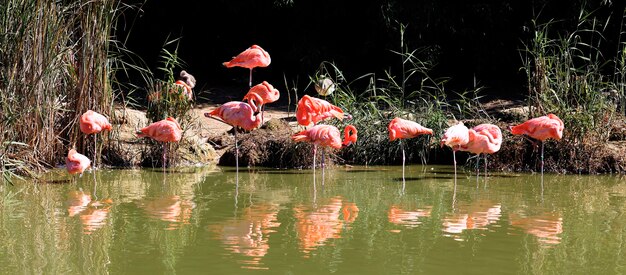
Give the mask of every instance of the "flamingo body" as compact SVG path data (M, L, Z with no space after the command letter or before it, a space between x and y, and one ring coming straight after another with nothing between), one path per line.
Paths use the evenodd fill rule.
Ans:
M279 91L266 81L263 82L252 87L249 91L244 97L243 100L247 100L253 109L254 112L256 112L265 104L274 102L278 100L280 96Z
M232 126L242 128L248 131L252 130L258 127L261 123L260 114L255 115L253 109L251 105L247 103L238 101L232 101L224 104L210 112L205 114L206 117L216 116L222 119L226 123Z
M93 134L98 133L104 130L111 130L112 127L107 118L100 114L91 110L89 110L81 115L79 123L81 132L85 134Z
M512 135L527 135L532 138L542 141L544 141L547 139L552 138L556 140L560 140L563 134L564 126L563 122L554 114L548 114L547 116L543 116L531 119L523 123L516 126L511 126L510 128Z
M175 89L179 89L186 98L191 101L193 98L193 96L192 87L183 81L181 80L177 80L174 85L175 87Z
M424 134L428 134L432 135L433 132L432 129L427 128L415 122L396 117L392 120L388 126L389 136L390 141L395 141L393 140L400 139L413 138Z
M270 65L271 59L269 53L264 50L258 45L253 45L241 53L228 62L223 62L223 65L229 68L236 67L240 67L247 68L251 70L256 67L266 67Z
M66 168L69 174L82 174L86 169L90 167L91 163L91 161L85 156L79 153L78 154L76 150L72 149L68 152L68 154L66 158Z
M162 120L151 124L137 132L138 137L149 137L160 142L177 142L181 140L182 134L182 130L180 126L176 120L171 117Z
M489 154L495 153L500 150L502 142L502 133L499 127L495 125L491 124L481 124L468 130L469 138L469 142L466 144L461 146L460 151L467 151L471 153L478 154L484 153Z
M329 125L316 125L308 129L300 132L292 136L292 140L296 142L309 142L316 145L338 149L356 142L357 140L357 129L352 125L348 125L344 130L344 139L342 142L340 135L340 131L335 126Z
M448 128L444 134L441 140L441 146L445 145L450 147L454 150L458 150L461 146L466 145L469 141L469 131L467 127L460 121L459 123L455 125Z
M324 100L305 95L299 100L296 115L297 120L300 125L307 126L332 117L338 118L341 121L344 117L344 113L342 109Z

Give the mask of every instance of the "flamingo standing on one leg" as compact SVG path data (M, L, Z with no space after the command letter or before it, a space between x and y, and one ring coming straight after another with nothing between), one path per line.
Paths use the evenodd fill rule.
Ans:
M90 167L91 163L91 161L85 156L79 153L74 149L71 149L68 153L67 157L66 158L66 168L69 174L78 174L82 175L85 170Z
M139 138L144 137L149 137L155 140L163 143L163 154L162 158L163 164L163 169L165 172L167 157L167 142L179 142L182 137L182 130L176 119L169 117L162 120L151 124L147 126L136 132L136 133Z
M456 182L456 159L455 152L465 145L469 142L469 131L467 127L461 122L455 125L448 128L443 136L441 140L441 146L445 145L451 147L453 151L453 157L455 177L455 184Z
M254 114L253 107L248 103L236 101L232 101L224 104L212 111L204 114L207 118L219 117L224 122L234 127L235 135L236 168L238 173L238 159L237 130L237 126L247 131L251 131L259 126L261 122L260 114Z
M112 126L109 122L107 118L100 114L91 110L89 110L82 114L79 121L80 127L81 132L87 135L93 134L94 138L94 154L93 169L97 168L96 167L97 157L97 139L96 135L104 130L111 130Z
M469 130L469 141L466 145L462 145L460 149L462 151L467 151L478 155L477 166L477 172L478 170L478 161L480 157L480 154L485 154L485 177L487 174L487 154L492 154L500 150L502 142L502 133L499 127L493 124L481 124L476 126Z
M244 97L243 100L247 100L253 109L254 112L257 112L260 108L261 112L261 126L264 121L264 106L265 104L274 102L278 100L280 96L280 92L271 85L267 81L263 81L263 82L252 87Z
M514 126L509 126L509 129L513 135L526 135L541 142L541 172L543 177L544 163L544 141L551 138L559 141L563 135L564 125L561 119L553 114L548 114L547 116L543 116L531 119L521 124Z
M270 65L271 61L270 55L258 45L253 45L241 53L228 62L223 62L223 65L227 67L227 68L238 67L248 68L250 70L249 87L252 87L252 72L253 68L258 67L266 67Z
M297 109L296 116L298 123L303 126L307 126L332 117L338 118L341 121L344 117L344 113L342 109L324 100L306 95L305 95L299 100Z
M417 137L417 136L427 134L432 135L433 133L432 129L424 127L416 122L411 121L396 117L390 122L388 126L389 136L390 141L393 141L397 139L405 139ZM405 174L405 155L404 146L401 140L400 144L402 152L402 157L403 171L402 169L403 182L404 184Z
M313 144L313 169L315 174L316 153L318 145L324 147L329 147L337 149L356 143L358 130L352 125L347 125L344 130L344 139L342 142L339 131L335 126L327 125L316 125L308 129L300 132L290 137L296 142L309 142Z

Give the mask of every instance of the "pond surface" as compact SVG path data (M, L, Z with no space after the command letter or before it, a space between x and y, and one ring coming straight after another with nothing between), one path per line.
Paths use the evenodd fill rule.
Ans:
M469 172L459 175L455 189L452 166L408 166L404 191L401 167L380 167L336 167L326 170L322 183L322 173L318 168L314 185L312 170L241 170L238 179L232 168L202 168L164 173L158 170L103 170L86 174L72 182L63 182L71 178L59 169L46 176L48 184L26 182L0 188L0 273L71 274L187 274L237 274L254 273L277 274L534 274L550 273L567 274L625 274L626 267L626 180L617 176L600 176L544 175L543 185L539 174L496 174L477 178Z

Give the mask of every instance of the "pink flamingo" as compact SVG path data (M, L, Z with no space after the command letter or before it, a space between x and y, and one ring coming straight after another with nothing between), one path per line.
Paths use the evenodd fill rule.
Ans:
M347 125L344 130L344 139L342 142L340 135L340 131L335 126L327 125L316 125L308 129L302 131L290 137L296 142L308 142L313 144L313 168L315 172L317 146L328 147L339 149L357 142L357 129L352 125ZM321 168L324 168L323 163Z
M469 142L466 144L461 146L459 150L470 152L478 155L478 158L480 158L480 154L485 154L485 176L487 173L487 154L492 154L500 150L502 142L502 133L499 127L495 125L491 124L480 124L469 130ZM477 162L477 172L478 170L478 160Z
M221 118L221 121L234 127L235 137L236 168L238 173L238 157L237 132L237 126L247 131L251 131L259 126L261 122L260 114L254 114L253 107L248 103L236 101L232 101L224 104L209 113L204 113L205 117L212 118L215 116Z
M544 141L551 138L559 141L563 135L564 125L561 119L559 119L555 114L548 114L547 116L543 116L531 119L523 123L516 126L509 126L509 129L513 135L526 135L541 142L541 172L543 176L544 164Z
M71 149L68 153L67 157L66 158L66 168L69 174L78 174L82 175L85 170L90 167L91 163L91 161L85 156L79 153L74 149Z
M165 171L167 158L167 142L179 142L182 137L182 130L176 119L169 117L162 120L151 124L147 126L136 132L137 136L140 138L144 137L148 137L160 142L163 142L163 154L162 158L164 171Z
M390 141L393 141L397 139L404 139L413 138L425 134L432 135L433 133L432 129L424 127L416 122L411 121L396 117L390 122L388 126L389 136ZM403 169L402 171L403 179L403 183L405 178L405 156L404 145L400 140L400 144L402 152Z
M81 132L87 135L93 134L94 140L94 162L93 167L95 170L97 158L97 139L96 135L102 131L107 130L111 131L112 127L107 118L100 114L91 110L89 110L81 115L79 122Z
M452 148L453 152L453 157L455 177L455 183L456 181L456 176L457 172L456 167L456 161L455 152L465 145L469 142L469 131L467 127L461 122L455 125L448 128L442 138L440 143L442 147L445 145Z
M342 109L324 100L305 95L299 100L296 113L296 117L299 124L304 126L308 126L312 123L314 124L325 119L333 117L337 118L341 121L344 117L344 113Z
M176 81L174 85L175 85L175 88L182 90L183 94L189 101L193 100L193 93L192 89L195 87L196 81L194 77L190 74L184 70L180 72L180 77L181 79Z
M264 104L271 103L276 101L279 99L280 95L279 91L266 81L263 82L252 87L244 97L243 100L247 100L253 109L254 113L261 109L261 124L263 124L264 118Z
M252 87L252 72L253 68L258 67L266 67L270 65L271 61L270 55L258 45L253 45L241 53L228 62L223 62L223 65L227 67L227 68L238 67L248 68L250 70L249 87Z

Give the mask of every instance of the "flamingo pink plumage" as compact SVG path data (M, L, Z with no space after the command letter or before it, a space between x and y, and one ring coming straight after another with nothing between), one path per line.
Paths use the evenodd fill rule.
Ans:
M563 137L564 125L562 120L552 113L547 115L531 119L519 125L508 127L513 135L526 135L537 140L541 141L541 172L543 176L544 162L544 141L551 138L559 141Z
M416 122L411 121L396 117L390 122L388 126L389 136L390 141L393 141L397 139L402 139L413 138L425 134L432 135L433 131L430 129L423 126ZM402 142L401 143L403 170L403 184L405 177L405 155L404 146Z
M136 133L139 138L148 137L160 142L163 142L163 167L165 170L167 158L167 142L177 142L181 140L182 136L182 130L176 119L169 117L162 120L151 124L143 128Z
M344 139L342 142L340 135L340 131L335 126L329 125L316 125L308 129L302 131L290 137L296 142L308 142L314 144L313 150L314 160L313 165L313 169L315 169L315 163L317 146L328 147L338 149L351 144L356 143L358 135L357 129L352 125L347 125L344 130Z
M79 122L81 132L87 135L92 134L94 135L94 167L95 169L97 158L97 139L96 135L102 131L106 130L111 131L112 127L107 118L100 114L91 110L89 110L81 115Z
M247 131L250 131L260 126L261 121L260 114L255 115L252 106L248 103L237 101L232 101L224 104L210 112L204 114L205 117L212 118L213 116L221 118L222 121L234 127L235 135L235 143L236 165L237 173L238 171L238 156L237 133L237 126Z
M453 159L454 163L455 181L456 179L456 161L455 152L465 145L469 142L469 130L461 121L459 123L448 128L444 134L441 140L441 146L445 145L451 147L453 150Z
M333 117L337 118L341 121L344 117L344 113L342 109L324 100L306 95L304 95L299 101L297 106L296 117L299 124L304 126L308 126L312 123L314 124L325 119Z
M68 153L67 157L66 158L66 168L69 174L82 174L86 169L90 167L91 163L91 161L85 156L79 153L74 149L71 149Z
M278 100L280 96L280 92L271 85L267 81L263 81L263 82L252 87L244 97L243 100L247 100L253 109L254 112L261 110L261 125L264 120L263 110L265 104L274 102Z
M223 65L227 67L227 68L238 67L248 68L250 70L249 87L253 86L252 85L252 72L253 68L258 67L265 67L269 66L271 62L271 58L268 52L267 52L258 45L253 45L241 53L228 62L223 62Z
M481 124L476 126L468 131L469 137L469 142L466 144L461 146L460 151L466 151L477 154L479 158L481 154L492 154L500 150L502 142L502 133L499 127L493 124ZM487 165L486 160L487 156L485 155L485 176L487 171ZM478 160L477 162L477 172L478 170Z

